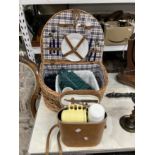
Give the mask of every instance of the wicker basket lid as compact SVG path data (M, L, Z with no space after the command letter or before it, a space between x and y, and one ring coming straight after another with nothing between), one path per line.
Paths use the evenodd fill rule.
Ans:
M103 48L104 45L103 38L104 37L102 28L99 22L90 14L84 11L76 9L68 9L70 10L65 10L57 13L49 19L42 30L41 41L42 59L45 60L71 60L67 58L68 55L72 54L79 58L78 62L79 61L100 61L102 60ZM72 34L73 33L77 33L81 35L82 36L79 40L76 46L71 44L73 44L71 40L70 39L68 43L68 35ZM67 53L67 55L63 54L61 48L63 40L65 40L70 49ZM78 49L82 46L84 46L84 42L88 42L88 49L87 54L85 50L79 52ZM86 54L81 53L85 51Z

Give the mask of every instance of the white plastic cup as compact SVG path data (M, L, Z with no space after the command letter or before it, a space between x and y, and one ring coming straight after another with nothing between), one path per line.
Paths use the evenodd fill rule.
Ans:
M92 104L88 109L88 121L91 122L98 122L102 121L105 117L105 110L103 106L99 104Z
M72 91L74 89L70 87L66 87L61 91L63 92L68 91Z

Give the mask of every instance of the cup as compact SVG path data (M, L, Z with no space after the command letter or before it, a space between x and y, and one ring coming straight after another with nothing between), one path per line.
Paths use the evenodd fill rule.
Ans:
M86 108L85 108L81 105L76 104L72 104L68 106L68 109L62 111L61 116L61 120L64 122L87 122Z
M62 92L71 91L74 89L70 87L66 87L64 88L63 88Z
M105 117L105 110L103 106L99 104L92 104L88 109L88 121L91 122L98 122L102 121Z

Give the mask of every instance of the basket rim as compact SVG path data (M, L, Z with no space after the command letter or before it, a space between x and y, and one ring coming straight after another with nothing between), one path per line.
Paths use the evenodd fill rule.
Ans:
M100 90L79 90L67 91L67 93L74 93L72 92L77 93L86 93L86 91L88 95L88 93L92 94L96 94L100 92L102 90L106 90L108 83L108 74L104 66L101 62L96 62L92 64L98 64L101 68L103 72L104 77L104 81L102 85L103 86L98 89ZM47 86L44 82L43 78L42 74L43 76L44 65L42 62L40 66L40 71L38 77L39 75L39 82L41 89L42 87L44 91L45 89L48 93L59 97L60 100L60 96L66 92L62 93L59 93L53 90ZM67 64L70 64L70 62L67 62ZM62 64L64 63L62 62L61 62ZM75 64L74 62L73 64Z

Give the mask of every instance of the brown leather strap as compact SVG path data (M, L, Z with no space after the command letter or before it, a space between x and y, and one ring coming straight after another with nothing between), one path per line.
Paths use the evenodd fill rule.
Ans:
M67 36L64 37L67 43L71 49L72 50L74 50L74 48L71 43Z
M64 24L58 23L58 26L61 27L67 28L70 27L74 27L74 24ZM93 26L80 25L79 27L82 27L87 30L90 30L95 27ZM48 38L52 36L44 36Z
M65 56L65 57L75 52L71 51L73 50L70 51L63 55Z
M42 48L45 50L61 50L61 48Z
M74 49L77 50L85 39L84 35L82 38Z
M73 9L72 13L73 15L74 23L74 27L76 30L76 26L78 21L80 17L80 10L76 9Z
M75 48L73 47L71 43L67 37L66 35L65 38L65 39L71 49L72 50L63 55L65 56L65 57L73 53L74 53L81 59L83 59L81 55L77 52L77 50L80 46L84 40L85 39L84 35L82 38L79 42Z
M81 55L76 51L71 51L73 50L70 51L63 55L65 56L65 57L73 53L77 55L80 59L83 59Z
M72 14L73 12L73 17L75 20L76 16L78 20L80 17L80 10L78 9L73 9Z
M61 27L73 27L75 25L71 24L64 24L58 23L58 26Z
M93 26L84 26L85 29L90 30L95 27Z
M83 59L83 57L76 51L73 52L81 59Z
M62 149L60 141L60 130L57 135L57 139L59 151L59 155L60 155L64 154L62 153Z
M45 155L49 155L49 144L51 132L52 132L54 128L59 127L58 124L54 124L56 125L52 126L48 133L48 135L46 141L46 146ZM60 142L60 132L59 130L57 137L58 145L59 151L59 155L62 155L62 148Z

